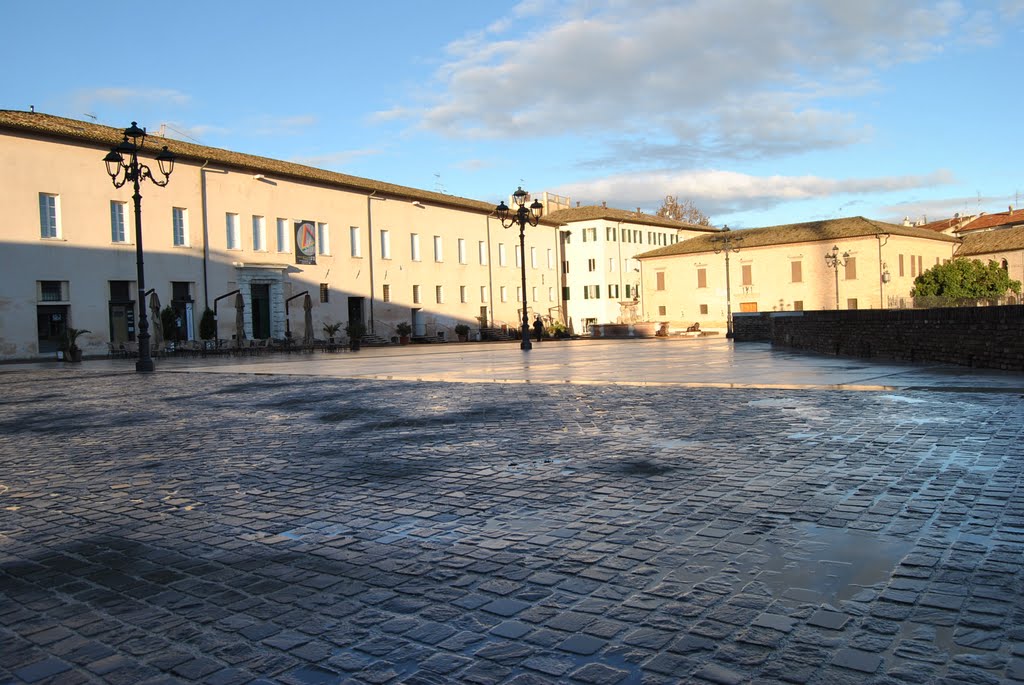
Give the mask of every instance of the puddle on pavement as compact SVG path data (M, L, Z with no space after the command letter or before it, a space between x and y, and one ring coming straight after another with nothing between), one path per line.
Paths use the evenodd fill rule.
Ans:
M765 584L775 597L789 597L801 601L834 603L851 599L864 589L881 585L888 581L896 565L913 547L913 543L909 541L805 523L800 523L774 532L767 540L757 545L753 551L761 556L757 580Z

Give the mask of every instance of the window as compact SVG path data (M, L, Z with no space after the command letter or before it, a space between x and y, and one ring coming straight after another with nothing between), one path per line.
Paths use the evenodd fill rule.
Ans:
M584 286L584 299L600 299L600 285L590 285L588 286Z
M444 297L443 286L437 285L435 288L435 299L436 303L440 304L444 302Z
M617 299L619 295L619 284L609 284L608 289L608 299Z
M700 304L699 306L699 310L701 315L707 315L709 312L709 308L707 304Z
M697 268L697 288L707 288L706 268Z
M277 218L276 223L276 232L277 252L282 253L286 253L290 251L290 240L289 221L285 218Z
M265 220L263 216L254 216L252 218L252 238L254 251L266 251L266 239Z
M659 306L659 316L665 316L667 312L666 306Z
M487 246L485 241L478 241L479 265L487 265Z
M320 283L319 285L320 303L329 303L329 285L326 283Z
M391 302L390 293L390 284L383 284L382 289L382 302Z
M523 257L521 248L518 244L514 246L515 264L516 268L521 268L523 263Z
M480 302L487 302L488 299L487 294L487 286L480 286Z
M596 270L596 259L590 258L592 259L588 259L588 272L592 272Z
M656 290L661 291L665 290L665 271L658 271L655 276L656 278Z
M537 290L536 286L532 286L531 289L531 298L533 302L537 302Z
M566 286L562 288L562 299L568 301L570 298L570 290L568 286Z
M924 270L923 267L923 257L919 255L917 258L918 260L918 274L922 274Z
M904 277L904 255L900 253L898 260L898 273L900 277Z
M802 261L792 261L791 264L791 283L802 283Z
M460 303L467 303L468 301L467 286L461 284L460 289Z
M550 286L548 288L548 301L553 303L554 299L554 288Z
M64 293L64 281L40 281L40 301L45 302L59 302L65 300Z
M459 264L467 264L466 245L466 241L462 238L457 238L457 246L458 260Z
M757 312L758 310L757 302L740 302L740 312L750 313Z
M616 240L616 227L606 226L606 241L612 241Z
M441 236L433 236L433 245L434 261L439 263L443 261L442 240Z
M746 264L748 265L742 265L741 285L746 286L752 286L752 265Z
M553 250L549 248L547 251L547 269L554 269L554 254Z
M420 285L412 285L412 295L413 303L420 303Z
M503 267L507 265L507 258L505 245L500 242L498 246L499 266Z
M40 193L39 196L41 238L57 239L61 237L59 217L59 203L58 196L52 194Z
M188 246L187 209L175 207L172 210L172 242L173 246L180 247Z
M317 222L317 231L318 243L317 247L319 255L330 255L330 240L329 225L326 223L321 223Z
M568 274L569 272L569 263L567 260L562 262L562 270L563 274Z
M421 261L420 246L420 236L416 233L412 233L410 237L410 253L412 261Z
M523 291L522 286L516 286L516 301L520 303L523 299Z
M616 270L616 259L614 258L609 258L609 266L608 268L609 272L615 272Z
M238 215L233 213L226 213L226 249L231 250L237 250L241 249L240 242L240 230L238 220Z
M852 310L856 310L858 307L858 302L857 298L847 298L847 309Z
M350 226L350 243L351 255L352 257L361 258L361 236L359 227L355 226Z
M625 296L627 299L631 297L632 289L630 284L626 284L625 287Z
M846 261L845 268L845 280L856 280L856 258L852 257L848 257Z
M507 302L507 290L506 286L500 286L500 301L503 302Z
M126 203L115 201L111 201L110 205L111 215L111 241L114 243L127 243L125 231L125 209Z
M803 301L794 301L793 304L793 310L796 311L803 311L804 307Z
M390 230L380 230L380 243L381 259L391 259L390 236Z
M916 277L917 273L916 268L916 260L912 254L909 259L910 263L910 274L911 278Z
M536 269L538 264L537 261L537 253L535 247L530 247L530 254L531 268Z

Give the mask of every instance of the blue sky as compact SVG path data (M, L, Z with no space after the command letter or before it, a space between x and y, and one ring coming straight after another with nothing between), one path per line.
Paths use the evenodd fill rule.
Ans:
M751 227L854 215L892 221L1000 211L1024 201L1024 172L1017 157L1023 119L1024 0L961 1L639 0L411 1L282 3L263 0L149 3L54 1L43 11L31 3L0 0L0 16L9 28L0 47L0 109L36 110L125 128L133 119L154 132L163 124L171 137L496 203L521 184L529 191L553 191L581 202L654 212L666 194L692 199L718 226Z

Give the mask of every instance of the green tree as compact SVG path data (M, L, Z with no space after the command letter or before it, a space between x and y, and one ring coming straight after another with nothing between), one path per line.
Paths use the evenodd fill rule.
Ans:
M976 259L967 259L959 258L933 267L920 274L914 281L915 285L911 292L912 297L938 296L948 298L981 299L993 299L1002 297L1011 291L1017 294L1021 293L1021 282L1009 278L1007 271L994 261L989 261L987 265Z
M217 325L215 315L213 310L207 307L204 311L200 321L199 330L201 340L211 340L217 335Z
M711 225L709 217L699 209L695 205L692 200L687 199L680 202L676 196L667 195L661 207L656 211L656 216L678 220L694 225L707 226Z

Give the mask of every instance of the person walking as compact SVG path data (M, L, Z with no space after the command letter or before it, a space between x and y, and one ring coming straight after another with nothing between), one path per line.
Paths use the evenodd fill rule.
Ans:
M536 337L537 342L540 342L542 340L543 332L544 327L540 317L541 316L537 316L533 324L534 333Z

